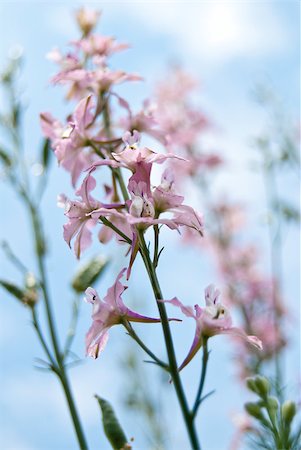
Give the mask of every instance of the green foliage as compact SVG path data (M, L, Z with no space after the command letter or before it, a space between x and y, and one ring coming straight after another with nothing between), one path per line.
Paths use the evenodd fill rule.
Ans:
M111 445L114 450L130 450L131 448L130 444L129 444L124 432L121 427L112 407L109 402L100 397L95 395L100 407L102 412L102 416L103 426L105 433Z

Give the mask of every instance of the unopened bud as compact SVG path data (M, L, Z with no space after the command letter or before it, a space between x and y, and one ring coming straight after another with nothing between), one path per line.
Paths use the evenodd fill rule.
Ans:
M246 384L249 390L251 390L253 392L257 393L257 391L254 379L255 378L249 377L246 380Z
M246 410L248 413L250 415L260 420L264 418L263 414L260 407L257 403L249 402L244 405Z
M297 410L296 409L296 405L294 402L290 401L286 401L282 406L281 408L282 418L286 425L290 425L293 419L296 414Z
M101 12L86 8L82 7L84 8L79 9L76 14L76 19L79 26L85 37L86 36L95 28L95 27L98 21Z
M263 377L264 376L257 375L254 379L255 386L258 394L261 396L265 397L268 393L270 389L270 384L267 378Z
M271 397L270 395L267 400L268 408L274 410L278 410L279 406L279 403L276 397Z

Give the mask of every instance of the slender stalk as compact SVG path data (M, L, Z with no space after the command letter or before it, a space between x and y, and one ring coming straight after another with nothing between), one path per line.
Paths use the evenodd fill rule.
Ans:
M199 407L202 401L202 394L205 382L206 375L207 369L207 365L209 357L208 346L208 340L207 338L203 338L203 350L202 367L201 376L199 385L194 405L192 411L192 416L195 417L197 413Z
M35 251L39 273L39 283L43 296L48 328L54 353L53 356L45 340L36 315L36 312L32 309L33 322L37 335L42 346L51 363L51 367L58 377L62 385L68 405L80 449L87 450L88 448L77 411L66 372L63 360L63 355L60 350L50 298L48 291L48 286L45 268L45 239L42 227L38 213L38 208L32 198L28 173L22 148L20 124L18 123L10 130L14 146L13 147L16 155L16 159L19 163L21 171L21 180L11 171L10 179L13 186L24 201L27 208L32 225L35 247Z
M41 237L43 237L41 228L36 211L33 205L31 203L30 211L35 237L37 259L39 271L41 288L43 293L45 307L48 326L54 351L56 357L58 368L57 374L61 382L66 398L73 423L74 428L78 441L79 446L81 450L87 450L88 448L78 414L73 397L70 385L63 361L63 355L60 350L57 335L50 298L48 292L48 286L45 269L44 254L41 250Z
M173 342L168 320L168 318L165 306L160 300L164 299L157 277L155 269L150 258L149 252L147 248L143 234L140 231L139 235L140 249L140 253L144 262L153 290L156 299L161 320L169 364L170 373L175 387L176 392L188 433L191 445L194 450L199 450L200 446L196 432L194 422L187 401L179 374Z
M281 220L279 212L279 199L276 182L276 178L273 163L268 166L265 164L263 173L264 177L266 196L266 200L269 208L276 216L276 225L275 227L271 220L268 225L270 244L270 250L271 270L273 279L272 292L274 317L273 318L276 335L281 326L281 321L278 313L277 290L281 290L282 268L282 260L281 251L282 245ZM281 401L283 401L282 384L283 386L283 359L280 351L276 349L274 354L275 362L275 369L276 387L277 393Z
M190 441L193 450L200 450L200 446L196 432L194 422L187 401L186 397L179 374L174 347L167 314L165 306L161 301L164 298L160 287L155 268L151 260L149 252L144 239L143 232L139 232L139 240L140 246L139 251L141 255L151 283L159 312L161 320L169 364L169 371L173 382L186 426ZM108 138L111 139L112 137L109 106L108 99L104 99L103 118L104 125ZM120 169L114 169L125 201L129 199L128 192L123 179ZM109 225L113 229L112 224ZM104 224L103 218L101 218Z
M158 225L154 225L154 246L153 265L155 269L156 269L158 265L159 257L159 227Z
M127 330L129 335L133 338L144 351L161 367L166 370L170 370L169 369L168 365L159 359L143 342L138 336L129 322L125 320L123 324Z
M49 349L45 339L42 333L37 317L35 307L32 307L31 310L32 314L33 324L35 328L42 346L51 364L53 370L57 373L57 367L54 359Z

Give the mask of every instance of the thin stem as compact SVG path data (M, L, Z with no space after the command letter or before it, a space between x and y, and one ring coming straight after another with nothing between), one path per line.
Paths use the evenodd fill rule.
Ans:
M168 365L159 359L143 342L138 336L129 322L125 320L123 324L127 330L129 335L133 338L142 349L162 368L169 371L169 369Z
M79 444L81 450L87 450L88 448L77 411L73 397L70 385L63 362L63 356L60 351L54 321L50 298L48 292L47 282L44 264L44 259L42 253L37 253L38 264L40 275L41 286L43 294L46 311L47 320L53 346L59 369L58 375L63 387L66 398ZM32 219L34 226L36 242L41 234L41 230L36 228L39 223L36 216L34 215L35 211L33 209L32 214L33 214ZM36 243L36 247L38 248L38 243Z
M37 317L35 307L32 307L31 310L32 314L33 324L35 328L42 346L49 360L54 371L57 373L57 366L53 357L49 349L45 339L42 333Z
M159 227L158 225L154 225L154 246L153 265L155 269L156 269L158 265L159 257Z
M270 248L271 269L273 280L272 291L274 319L274 326L277 334L278 330L281 329L281 321L278 312L278 292L281 288L282 268L282 259L281 252L282 244L281 221L279 210L279 199L276 182L276 178L273 163L269 164L265 163L263 172L265 185L266 199L269 208L274 214L273 221L276 217L276 228L270 219L268 226L269 230ZM275 368L276 388L280 401L283 401L282 385L283 383L283 364L281 352L276 347L274 356L275 360Z
M120 236L129 244L131 245L132 244L132 240L127 236L118 228L111 222L106 218L104 216L100 216L99 219L104 225L109 227L110 228Z
M199 385L194 405L192 411L192 416L195 417L197 413L199 407L202 401L202 394L205 382L206 375L207 369L207 365L209 357L208 346L208 339L204 337L203 340L203 350L202 367L201 376Z
M168 356L170 372L175 388L178 399L189 436L191 445L194 450L199 450L200 446L191 414L188 405L179 374L173 342L168 320L166 309L164 303L160 301L164 298L158 281L155 269L150 258L149 252L146 245L142 231L139 234L140 249L140 253L144 262L153 290L157 303L162 325L166 348Z
M155 268L151 260L149 252L144 239L143 232L139 232L139 240L140 246L139 251L141 255L150 280L157 303L162 325L165 342L169 363L169 369L175 388L178 399L184 419L189 436L190 442L193 450L200 450L200 446L191 414L183 388L179 374L173 342L165 306L161 300L164 298L158 281ZM104 125L108 138L112 138L108 98L104 99L103 117ZM129 196L120 169L115 169L117 178L125 201L129 200ZM124 238L127 237L121 235L120 230L117 229L116 232ZM128 243L129 238L126 239ZM101 218L104 224L103 218Z
M35 250L39 272L39 282L43 295L48 327L55 356L56 362L54 360L42 334L35 312L33 312L33 321L39 340L51 363L54 370L62 384L77 438L81 450L87 450L88 448L72 394L68 378L65 369L63 361L63 356L60 351L50 299L48 292L44 258L45 258L45 240L37 209L30 196L30 187L25 162L21 150L20 139L15 139L15 146L18 156L20 165L23 169L24 188L16 178L11 177L12 184L15 186L19 194L23 199L28 210L32 225L34 236Z

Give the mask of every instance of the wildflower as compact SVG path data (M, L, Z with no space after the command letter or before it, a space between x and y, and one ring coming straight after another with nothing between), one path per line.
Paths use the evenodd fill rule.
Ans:
M164 301L180 308L181 310L186 316L194 318L196 322L196 330L192 345L187 356L179 368L180 371L189 363L201 347L203 344L203 340L219 334L226 334L242 338L258 349L262 350L262 342L255 336L248 336L242 329L232 326L232 319L230 314L226 307L218 301L220 293L212 284L205 289L205 297L206 307L202 309L199 305L195 305L194 312L192 307L183 305L176 297L175 299Z
M92 304L93 306L92 318L93 322L86 336L86 354L96 359L107 343L109 330L113 325L122 324L126 321L129 322L159 323L161 319L144 316L137 313L128 308L124 303L122 299L122 295L126 288L120 281L126 269L122 269L112 287L109 288L106 295L103 300L100 299L96 290L91 287L88 287L85 292L86 294L85 301Z
M120 203L104 204L94 199L89 193L96 187L96 180L89 174L84 180L80 188L76 191L76 195L80 197L81 201L70 201L66 196L62 195L59 198L58 206L65 207L65 214L69 219L68 223L64 225L64 239L71 248L71 241L76 235L76 239L74 245L74 250L77 257L79 259L81 254L91 243L92 238L91 229L98 223L98 218L96 218L91 214L94 210L102 208L106 211L111 208L122 206Z

